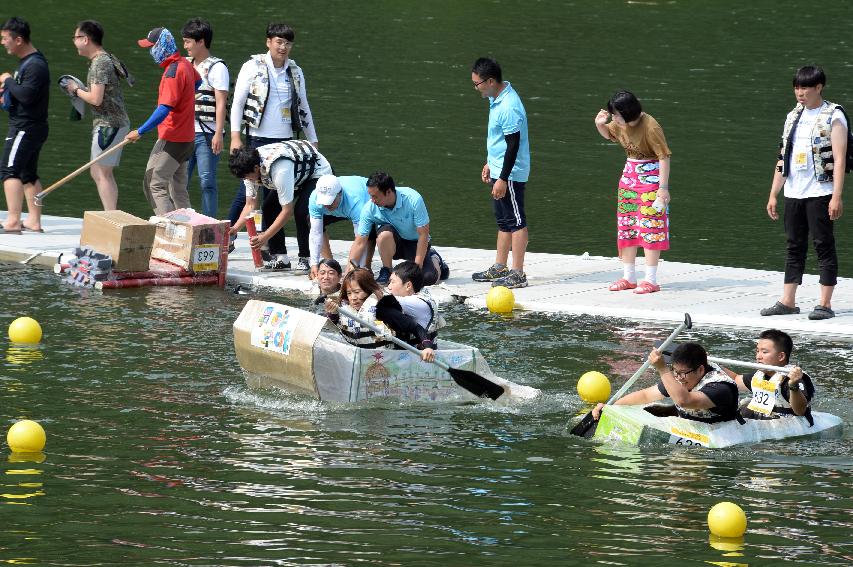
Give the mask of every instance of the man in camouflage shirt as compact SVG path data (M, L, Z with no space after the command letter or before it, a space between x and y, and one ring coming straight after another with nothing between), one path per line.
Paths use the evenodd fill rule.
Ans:
M105 51L102 45L104 32L102 27L97 21L87 20L79 23L74 33L73 42L80 55L91 60L87 78L88 87L83 88L71 81L66 88L71 94L91 105L94 118L91 151L91 159L95 159L102 153L122 141L129 131L129 121L121 89L119 71L121 64ZM117 209L118 189L113 173L113 168L119 164L122 150L118 150L91 166L90 170L92 177L96 184L104 210L113 210Z

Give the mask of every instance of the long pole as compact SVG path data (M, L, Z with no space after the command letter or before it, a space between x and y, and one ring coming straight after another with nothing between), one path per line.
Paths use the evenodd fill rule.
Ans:
M121 148L131 141L126 139L103 152L93 159L50 186L46 189L38 193L34 198L34 204L37 206L42 206L42 200L49 194L92 166L92 165Z

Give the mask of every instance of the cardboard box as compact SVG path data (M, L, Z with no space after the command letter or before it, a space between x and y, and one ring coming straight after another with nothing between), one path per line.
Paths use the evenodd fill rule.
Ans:
M113 271L148 271L156 227L147 221L123 211L114 210L112 211L85 211L80 241L80 246L86 246L111 257L113 262Z
M156 230L151 257L168 262L195 273L218 273L220 266L220 253L223 242L227 242L229 222L217 220L198 213L191 209L179 209L158 217L152 217L151 221L156 223Z

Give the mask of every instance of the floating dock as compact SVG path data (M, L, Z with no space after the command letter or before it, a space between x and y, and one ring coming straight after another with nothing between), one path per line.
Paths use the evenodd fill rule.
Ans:
M782 288L783 274L779 272L676 262L661 260L659 270L662 292L639 296L630 291L610 292L607 287L622 274L619 258L538 253L528 253L525 260L529 287L515 290L516 309L553 314L589 315L668 324L681 322L686 311L698 327L759 330L774 327L796 335L837 339L853 342L853 278L840 278L832 301L836 318L813 322L806 317L819 299L818 275L806 275L798 296L799 315L761 317L759 310L778 301ZM0 261L53 266L60 254L68 254L79 242L83 219L43 216L44 233L0 234ZM484 308L489 284L472 282L470 273L488 267L494 260L494 250L437 247L451 269L450 279L429 289L439 302L460 302L475 308ZM313 285L306 275L287 272L264 273L254 270L246 234L241 232L235 251L228 256L227 283L311 293ZM333 255L344 263L350 245L349 241L331 241ZM297 251L295 238L287 237L288 251Z

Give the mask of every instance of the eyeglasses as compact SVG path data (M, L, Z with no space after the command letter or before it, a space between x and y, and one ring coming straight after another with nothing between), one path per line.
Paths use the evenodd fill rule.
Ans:
M74 35L73 37L72 35L72 40L81 39L81 38L85 38L88 36L84 35Z
M670 364L670 370L675 378L684 379L690 374L698 370L699 366L687 371L678 371Z
M475 83L473 83L473 88L477 89L480 85L488 81L490 79L488 78L487 78Z

